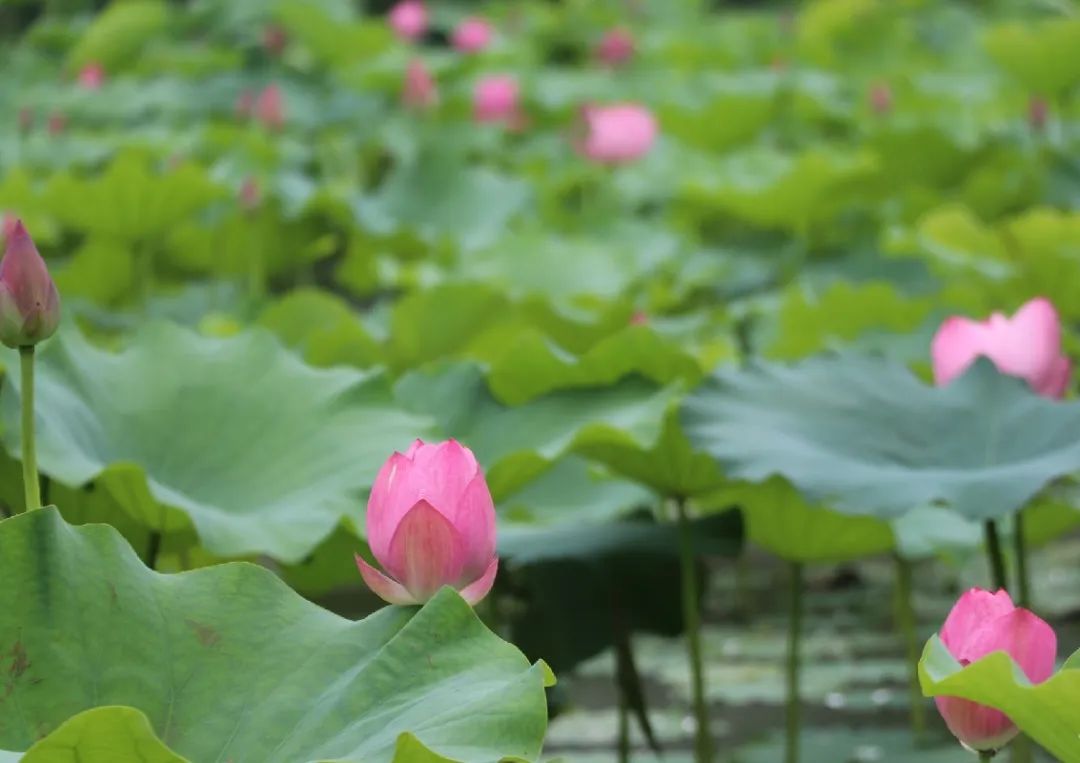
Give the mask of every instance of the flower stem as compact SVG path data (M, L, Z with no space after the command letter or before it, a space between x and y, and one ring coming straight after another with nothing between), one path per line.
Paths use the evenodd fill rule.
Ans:
M984 531L986 550L992 574L992 580L995 590L1008 589L1004 556L1002 550L996 520L987 520L984 524Z
M896 593L895 608L897 624L903 636L908 668L910 716L912 730L917 744L925 739L926 723L926 706L920 687L918 676L918 666L920 655L915 614L913 604L912 570L911 563L901 555L896 554Z
M700 636L700 614L697 582L696 555L689 520L687 515L685 499L679 498L675 499L680 546L682 602L687 645L691 671L693 706L696 724L695 749L695 763L712 763L712 742L709 729L707 704L705 695Z
M785 763L799 763L800 713L801 707L800 698L800 656L799 643L801 635L803 608L802 596L803 580L803 565L797 562L791 564L790 599L787 672L786 726Z
M40 488L36 458L34 404L34 374L35 346L29 345L19 347L21 371L21 408L22 458L25 504L27 512L41 507Z
M1031 607L1031 599L1030 582L1027 565L1027 552L1025 534L1025 525L1023 511L1018 511L1014 518L1013 539L1016 570L1018 601L1018 606L1028 609Z
M995 753L991 751L980 751L979 754L979 761L992 761L995 755Z

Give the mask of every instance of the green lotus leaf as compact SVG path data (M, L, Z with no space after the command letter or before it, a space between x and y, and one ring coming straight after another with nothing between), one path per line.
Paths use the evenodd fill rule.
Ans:
M1024 732L1063 763L1080 763L1080 716L1074 711L1080 704L1080 652L1074 654L1056 674L1042 684L1032 685L1017 664L1004 652L995 652L967 666L960 665L937 636L933 636L926 645L919 664L919 678L924 695L960 697L1001 710Z
M312 369L263 331L249 331L227 339L206 338L169 324L153 323L139 331L125 350L116 354L96 348L75 332L64 333L40 354L38 388L38 461L45 474L70 487L97 481L148 527L168 532L193 525L207 550L224 557L263 553L285 562L300 561L346 515L359 512L364 494L387 455L428 432L430 422L393 407L386 382L378 376L347 369ZM8 451L18 454L19 380L11 375L0 396Z
M1080 48L1080 20L1073 18L1050 18L1031 23L1009 22L989 28L984 36L984 44L993 58L1026 86L1030 91L1048 96L1056 96L1080 82L1080 65L1074 52Z
M189 763L189 761L170 750L158 739L146 715L132 707L106 706L84 711L63 722L58 728L33 745L21 759L22 763L67 763L72 760L81 763L116 763L120 761L130 761L140 763Z
M0 521L0 552L12 584L0 589L0 661L7 683L0 702L0 748L27 749L42 735L58 732L60 740L106 733L84 716L74 728L62 726L73 715L92 708L122 705L142 711L161 744L192 761L385 763L439 760L421 755L425 746L452 761L486 763L510 755L535 760L548 721L543 687L553 680L545 664L530 666L518 650L491 634L456 593L446 588L422 609L390 606L360 622L346 621L299 598L268 570L244 563L227 564L173 576L147 571L121 537L108 526L70 527L52 507ZM146 745L161 761L172 760L135 717L104 712L109 724L125 723L129 735L109 743ZM408 731L424 744L398 739Z
M689 441L718 460L733 478L755 482L782 474L812 502L823 503L844 512L894 518L924 503L942 502L969 519L998 518L1019 509L1054 479L1080 469L1080 404L1051 401L1034 394L1024 381L1000 374L988 360L980 359L969 371L944 389L926 385L899 363L856 355L816 357L792 366L761 363L742 371L718 371L684 401L681 419Z
M75 46L70 50L67 61L70 69L76 70L89 63L96 62L103 64L110 73L131 64L148 42L166 29L169 23L169 9L166 3L156 0L135 0L127 2L111 2L107 9L96 17Z
M297 289L270 305L260 315L259 324L274 332L285 344L299 351L306 361L317 367L348 365L364 368L375 365L382 359L382 348L365 328L347 303L339 297L313 289Z

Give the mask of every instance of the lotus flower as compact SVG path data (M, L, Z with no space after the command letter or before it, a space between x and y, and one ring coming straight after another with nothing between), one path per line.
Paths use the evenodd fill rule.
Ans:
M488 123L492 122L515 123L520 120L519 109L519 85L514 77L507 75L492 75L482 78L476 85L473 96L473 113L475 121Z
M1049 105L1046 99L1041 97L1036 96L1029 99L1028 118L1030 126L1037 131L1041 131L1045 129L1049 116Z
M940 633L940 638L953 657L965 666L995 652L1005 652L1014 660L1031 682L1038 684L1048 679L1054 671L1057 649L1056 634L1048 624L1028 610L1015 607L1008 593L1003 590L994 593L976 588L966 592L953 607ZM937 697L937 706L951 732L966 746L976 751L995 751L1009 743L1019 731L1009 718L998 710L964 699L952 697Z
M938 330L932 342L933 371L936 383L943 386L960 375L980 356L988 357L1002 373L1023 378L1038 394L1057 399L1064 395L1070 381L1071 367L1069 359L1061 353L1061 322L1053 305L1045 298L1036 298L1023 305L1011 319L995 312L984 322L956 316L946 319Z
M243 180L238 193L238 198L242 209L247 212L251 212L255 210L260 206L262 199L262 190L257 180L252 177L248 177Z
M12 348L32 346L49 337L55 332L60 320L60 302L58 292L45 263L21 221L17 220L6 233L6 249L0 265L0 342Z
M85 65L79 72L77 78L78 84L85 89L92 90L97 90L104 84L105 76L105 69L100 63L92 62Z
M868 97L871 109L876 115L887 115L892 111L893 103L893 94L889 84L882 82L878 82L871 86Z
M7 240L13 235L20 224L20 220L12 213L6 212L3 216L0 226L0 238Z
M270 84L259 93L254 106L254 112L257 119L270 130L278 130L285 124L285 110L284 99L281 89L275 84Z
M54 112L49 115L47 122L47 130L50 135L55 136L59 135L64 132L67 126L67 118L65 114L61 112Z
M463 53L475 53L483 50L490 44L493 34L492 28L487 21L479 17L468 17L460 22L452 32L452 43L455 49Z
M249 90L243 90L238 97L234 106L236 115L240 119L248 119L253 116L255 105L255 94Z
M614 67L624 64L633 57L635 50L634 40L629 31L621 28L614 28L605 33L596 48L596 57L604 64Z
M438 101L438 90L435 81L421 59L415 58L409 62L406 69L402 97L403 103L410 108L421 110L434 106Z
M269 55L276 57L281 55L284 51L288 42L288 35L284 28L276 24L270 24L263 29L262 38L262 45Z
M640 105L628 103L608 106L586 106L581 110L584 134L577 142L577 149L583 155L599 163L610 164L626 163L640 158L646 154L654 144L658 131L656 121L648 109Z
M388 15L388 21L397 36L404 41L413 42L421 38L426 33L428 25L428 15L424 3L419 0L402 0L391 9Z
M482 472L472 452L453 440L431 445L418 440L403 454L395 452L379 471L370 495L366 518L366 531L371 551L385 572L380 572L358 556L356 560L365 583L379 596L391 604L418 604L426 601L445 585L455 588L472 605L485 597L494 583L498 560L495 554L495 513L492 499Z

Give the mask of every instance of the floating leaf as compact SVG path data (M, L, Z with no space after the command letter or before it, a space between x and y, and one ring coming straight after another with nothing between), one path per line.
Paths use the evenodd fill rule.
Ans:
M84 711L72 717L43 739L34 744L21 759L22 763L60 763L60 761L73 760L79 763L115 763L119 761L137 761L141 763L188 763L188 761L166 748L157 737L145 714L131 707L107 706Z
M732 477L757 482L776 474L783 475L810 499L849 513L896 517L917 506L941 500L969 519L997 518L1020 508L1053 479L1080 469L1080 403L1052 402L1033 393L1025 382L999 373L989 361L981 358L964 376L943 389L926 385L899 363L853 355L815 357L794 366L759 364L745 371L719 371L687 398L682 407L682 423L691 442L717 459Z
M154 529L172 531L193 524L206 548L220 557L264 553L287 563L301 560L346 515L361 511L362 497L388 454L428 431L428 421L402 412L391 404L386 383L377 376L347 369L317 370L307 366L265 332L247 332L228 339L211 339L168 324L154 323L139 331L125 351L115 354L95 348L74 331L62 336L41 354L38 395L39 463L44 473L70 487L96 480L115 494L129 512ZM0 399L6 424L5 442L11 452L18 453L18 379L10 376Z
M160 742L192 761L225 760L291 763L332 760L366 763L422 761L421 748L409 740L401 750L399 736L408 731L438 753L456 761L486 763L510 755L532 760L538 755L547 719L543 687L552 679L543 663L531 667L517 650L488 631L456 593L446 588L422 609L390 606L360 622L346 621L299 598L268 570L239 562L176 575L162 575L146 570L114 529L98 525L72 528L51 507L0 522L0 553L11 582L0 590L0 661L8 683L0 701L0 747L25 749L84 709L120 704L144 712Z

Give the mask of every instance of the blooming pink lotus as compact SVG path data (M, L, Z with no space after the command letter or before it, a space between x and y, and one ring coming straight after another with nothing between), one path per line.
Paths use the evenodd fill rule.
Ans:
M596 50L596 57L603 63L612 67L620 66L630 60L635 52L635 42L630 32L622 28L615 28L606 32L598 44Z
M520 89L516 79L508 75L491 75L483 78L477 82L473 95L473 114L475 121L486 123L499 122L511 124L520 121L519 106Z
M1036 684L1046 681L1053 674L1057 652L1057 637L1051 626L1028 610L1015 607L1008 593L1002 589L996 593L975 588L966 592L953 607L940 633L942 642L957 661L965 666L995 652L1005 652L1016 662L1030 681ZM1004 747L1019 731L1009 718L998 710L964 699L952 697L937 697L937 706L951 732L966 746L976 751L992 751Z
M402 0L391 9L388 15L388 21L397 36L404 41L414 42L422 37L426 33L428 25L428 15L426 7L421 0Z
M379 596L391 604L423 604L445 585L457 589L470 605L481 601L491 589L497 572L495 513L492 498L482 472L472 452L454 440L429 445L417 439L404 454L394 452L379 472L370 495L366 518L366 532L371 551L385 572L376 569L357 556L356 560L365 583Z
M1061 327L1058 315L1052 304L1044 298L1035 298L1021 307L1011 319L996 311L985 321L977 321L956 315L944 321L933 339L931 351L935 381L941 386L960 376L980 355L989 358L1002 373L1023 378L1038 394L1057 399L1064 395L1071 377L1071 362L1061 351Z
M21 221L17 219L9 231L5 230L6 248L0 267L0 342L12 348L34 345L52 335L58 326L60 318L60 302L58 292L45 263Z
M414 57L409 63L406 69L402 94L402 102L409 108L420 110L431 108L438 103L438 89L435 81L422 60Z
M96 90L101 88L105 80L105 69L100 63L92 62L85 65L79 72L77 78L78 84L85 89L90 90Z
M493 36L492 26L485 19L478 17L468 17L460 22L452 32L452 43L455 49L463 53L474 53L482 51L489 45Z
M271 130L277 130L283 128L285 121L285 110L284 97L280 88L275 84L270 84L263 89L256 98L254 105L254 113L257 119L266 127Z
M605 106L586 106L581 109L582 123L584 135L576 141L576 149L583 155L597 162L605 164L617 164L631 162L647 154L655 142L658 131L656 121L648 109L638 104L627 103Z

